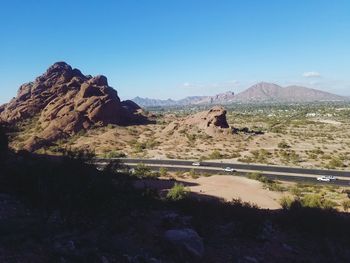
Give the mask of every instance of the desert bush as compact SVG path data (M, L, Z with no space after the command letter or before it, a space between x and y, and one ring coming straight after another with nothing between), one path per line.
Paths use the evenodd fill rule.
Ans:
M126 154L122 152L114 151L110 151L104 154L105 159L106 158L122 158L126 157Z
M322 195L318 194L307 194L302 198L301 199L301 203L303 207L316 208L328 209L332 209L336 207L337 205L337 203L323 197Z
M290 144L289 146L288 143L284 141L280 141L282 142L278 143L278 148L285 149L286 149L290 148Z
M168 174L168 169L164 167L161 167L159 170L159 175L162 177L166 177Z
M350 206L350 200L343 200L341 204L345 212L346 211L347 212L349 210Z
M169 190L166 196L167 199L173 201L177 201L181 200L185 198L189 195L190 192L191 191L182 184L180 183L175 183L173 187Z
M221 159L223 157L221 153L217 150L214 150L210 155L209 153L208 159Z
M250 173L246 176L250 179L259 181L263 183L264 184L264 188L266 188L271 191L275 191L282 192L286 190L283 186L280 185L280 183L270 179L264 176L257 172L253 173Z
M190 176L194 179L200 178L198 177L200 176L196 173L195 169L191 169L189 172L189 176Z
M158 173L156 173L152 172L151 168L142 163L140 163L134 168L134 172L133 175L139 178L154 178L158 177Z
M290 198L292 197L287 196L283 196L280 200L279 202L282 208L285 209L290 209L292 202L293 204L294 199Z

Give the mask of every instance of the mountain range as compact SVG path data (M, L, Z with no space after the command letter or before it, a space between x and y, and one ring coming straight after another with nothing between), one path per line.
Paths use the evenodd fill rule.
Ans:
M349 100L349 98L342 96L319 90L295 85L283 87L273 83L264 82L260 82L237 94L231 91L211 96L195 96L189 97L179 100L174 100L170 99L164 100L136 97L131 100L143 107L170 106L204 105L217 104L246 103L282 103L293 102L297 103L308 102L335 101L344 101Z

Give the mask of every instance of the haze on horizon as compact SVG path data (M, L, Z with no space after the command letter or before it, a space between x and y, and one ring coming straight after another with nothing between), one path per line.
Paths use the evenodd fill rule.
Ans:
M2 4L0 11L0 33L2 37L0 44L0 105L16 95L17 90L21 84L31 81L56 61L65 61L85 74L102 74L107 76L110 85L117 89L122 98L132 98L136 96L164 99L169 98L177 99L193 95L212 95L230 90L237 93L260 81L272 82L284 86L296 84L318 89L341 95L350 95L350 76L348 72L350 65L350 2L344 0L326 1L321 0L297 1L290 0L282 1L267 0L208 1L185 0L175 1L152 0L148 1L67 1L52 2L40 0L23 1L16 0Z

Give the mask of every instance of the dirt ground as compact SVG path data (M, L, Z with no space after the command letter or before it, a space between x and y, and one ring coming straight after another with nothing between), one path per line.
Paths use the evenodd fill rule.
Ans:
M248 202L252 204L255 204L259 207L265 209L277 209L281 208L279 201L283 194L279 192L273 192L263 188L262 183L254 180L249 179L244 177L219 175L215 175L208 177L200 177L196 179L190 178L180 178L176 180L189 188L192 194L197 194L204 197L217 197L229 201L233 199L240 199L244 202ZM149 187L157 189L160 191L164 191L170 189L173 185L175 181L167 180L149 180L145 181L140 181L135 185L138 187Z

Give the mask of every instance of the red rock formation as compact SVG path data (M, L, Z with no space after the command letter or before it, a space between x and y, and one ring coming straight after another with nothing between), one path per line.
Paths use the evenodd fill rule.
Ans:
M164 130L165 133L180 129L180 128L185 126L192 127L196 127L210 135L214 135L219 131L223 131L223 129L229 128L226 118L226 111L223 107L219 106L215 106L209 110L197 113L189 116L179 121L175 121L170 123Z

